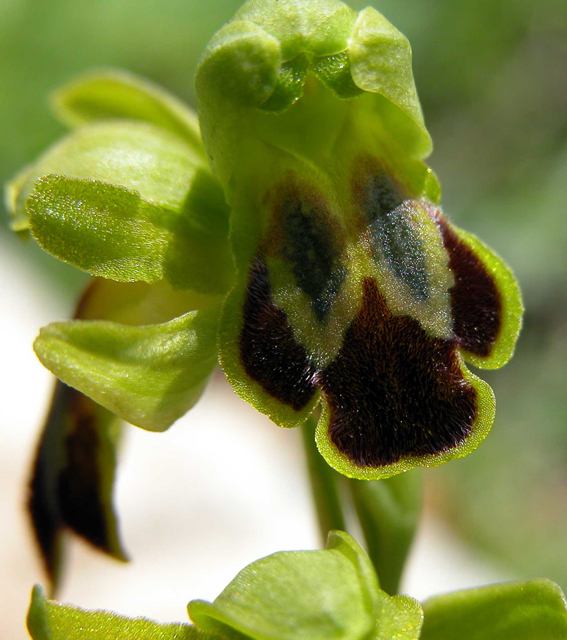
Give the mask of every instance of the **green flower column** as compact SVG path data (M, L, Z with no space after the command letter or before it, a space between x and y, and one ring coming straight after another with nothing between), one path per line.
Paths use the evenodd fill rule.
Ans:
M499 368L511 357L521 323L522 304L517 284L507 265L480 241L450 224L438 207L440 191L434 174L421 160L432 150L414 86L409 43L387 20L371 7L357 14L337 0L303 2L250 1L213 38L200 62L196 81L201 128L210 163L223 186L232 211L230 241L237 267L237 282L225 302L220 323L220 361L229 380L240 395L282 427L301 425L319 403L323 406L316 436L319 449L330 465L347 476L365 479L384 478L416 466L435 466L471 452L486 436L494 419L494 396L489 386L468 370L465 361L482 368Z

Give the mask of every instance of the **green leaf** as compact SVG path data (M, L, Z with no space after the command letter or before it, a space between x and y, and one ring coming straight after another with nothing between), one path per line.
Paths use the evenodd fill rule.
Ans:
M205 633L188 624L162 624L143 618L128 618L104 611L89 611L68 605L63 605L46 598L40 586L36 586L33 591L31 603L27 619L27 627L33 640L215 640L221 638L215 634Z
M418 469L391 478L377 481L348 480L348 486L351 492L358 517L365 537L369 555L380 577L381 588L391 595L397 593L405 562L418 524L421 507L422 474Z
M115 119L123 120L128 119L150 122L177 135L191 146L193 150L203 155L204 151L202 146L197 117L190 108L173 96L152 82L122 70L103 69L89 72L75 79L62 87L53 95L52 102L55 112L64 123L72 127L82 126L96 121Z
M567 637L567 604L560 588L554 583L545 579L537 579L526 582L512 582L467 590L434 597L424 603L425 620L421 640L557 640Z
M216 337L219 307L214 307L192 312L163 324L132 327L104 321L75 321L53 324L42 329L34 344L35 351L42 363L67 385L72 386L132 424L154 431L163 431L192 407L198 400L217 361Z
M229 627L255 640L351 640L368 638L375 625L376 614L381 598L373 568L358 545L347 534L336 532L329 535L329 549L321 551L301 551L277 553L253 563L240 572L212 604L202 601L192 601L188 606L190 617L199 628L217 630Z
M199 628L224 632L228 628L255 640L348 640L363 639L390 640L395 637L401 640L413 640L417 638L421 624L421 609L416 601L406 597L391 598L378 589L378 582L374 569L365 554L352 538L345 533L336 531L329 534L327 549L322 551L303 551L277 553L253 563L240 572L212 604L202 601L191 601L188 606L190 617Z
M375 634L372 640L417 640L421 637L420 633L424 618L423 611L419 603L414 599L408 596L399 595L389 598L382 599L382 607L377 621Z

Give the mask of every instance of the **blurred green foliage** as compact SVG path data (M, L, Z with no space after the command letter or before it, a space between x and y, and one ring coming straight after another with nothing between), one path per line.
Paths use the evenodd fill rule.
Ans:
M431 163L444 185L444 211L456 222L475 232L505 257L516 272L524 291L527 314L516 357L504 370L487 376L499 400L493 433L474 455L427 474L434 483L434 502L466 538L503 560L522 577L546 576L567 587L567 298L567 225L563 224L567 189L567 2L560 0L385 0L371 3L408 36L413 46L417 85L435 147ZM193 104L193 75L199 54L210 37L237 9L240 0L76 0L70 4L51 0L0 0L0 122L0 179L2 184L63 132L46 107L47 95L74 74L94 66L123 67L148 77ZM21 250L22 258L39 260L55 279L75 286L82 277L39 252L31 242ZM358 9L368 3L356 0L351 6Z

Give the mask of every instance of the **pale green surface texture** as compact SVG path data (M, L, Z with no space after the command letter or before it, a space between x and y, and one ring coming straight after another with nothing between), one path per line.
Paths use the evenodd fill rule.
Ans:
M251 564L241 572L212 604L201 601L192 601L188 606L190 617L199 628L221 631L228 626L255 640L363 640L394 638L410 640L418 637L421 615L418 603L408 598L390 598L380 590L374 570L366 555L351 537L341 532L330 532L327 550L320 551L292 552L278 553Z
M73 178L85 178L106 182L137 191L142 198L154 204L177 210L182 206L195 174L199 168L205 168L199 155L177 137L151 124L133 121L116 121L91 124L71 133L49 150L30 168L17 197L14 226L18 231L24 224L26 219L25 202L32 191L37 179L50 174L58 174Z
M381 119L397 138L409 155L421 158L427 157L432 149L432 142L425 125L413 77L411 61L411 48L407 39L387 20L377 11L370 7L360 12L349 42L349 52L352 76L356 85L364 91L377 94L386 98L388 102L377 101L377 117Z
M182 210L172 210L142 199L136 191L99 181L52 176L40 179L27 203L32 233L42 248L57 257L91 274L125 282L141 281L151 283L166 278L174 287L192 289L205 293L221 293L228 286L231 276L231 263L222 229L226 227L226 218L215 215L214 206L210 207L206 197L211 182L206 173L195 172L195 192L187 193ZM200 222L201 213L206 225Z
M425 619L421 640L564 640L567 636L567 604L560 588L550 580L537 579L526 582L512 582L456 592L432 598L423 604Z
M55 112L66 125L73 127L79 127L96 121L118 119L140 120L152 123L177 135L199 153L203 154L198 121L194 112L185 104L154 83L122 70L104 69L82 75L60 88L52 97L52 104Z
M162 324L133 327L102 321L74 321L49 325L43 329L33 345L41 362L65 383L79 390L130 423L154 431L163 431L184 414L197 402L217 361L216 332L219 308L215 307L192 312Z
M219 636L202 632L188 624L162 624L142 618L131 619L105 611L88 611L67 605L62 605L45 598L42 588L37 585L33 591L31 604L27 620L28 629L33 640L213 640Z

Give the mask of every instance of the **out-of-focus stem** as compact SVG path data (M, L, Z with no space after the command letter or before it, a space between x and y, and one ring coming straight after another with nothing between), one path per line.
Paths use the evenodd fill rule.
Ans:
M388 479L375 481L348 480L348 484L360 523L365 536L368 553L378 574L381 588L392 596L398 592L400 581L405 563L417 526L421 509L422 483L422 470L415 469Z
M304 443L304 447L314 502L323 543L326 543L328 531L336 529L345 530L346 526L337 485L340 478L336 471L331 468L319 453L315 443L315 432L317 420L314 416L310 416L302 428Z

